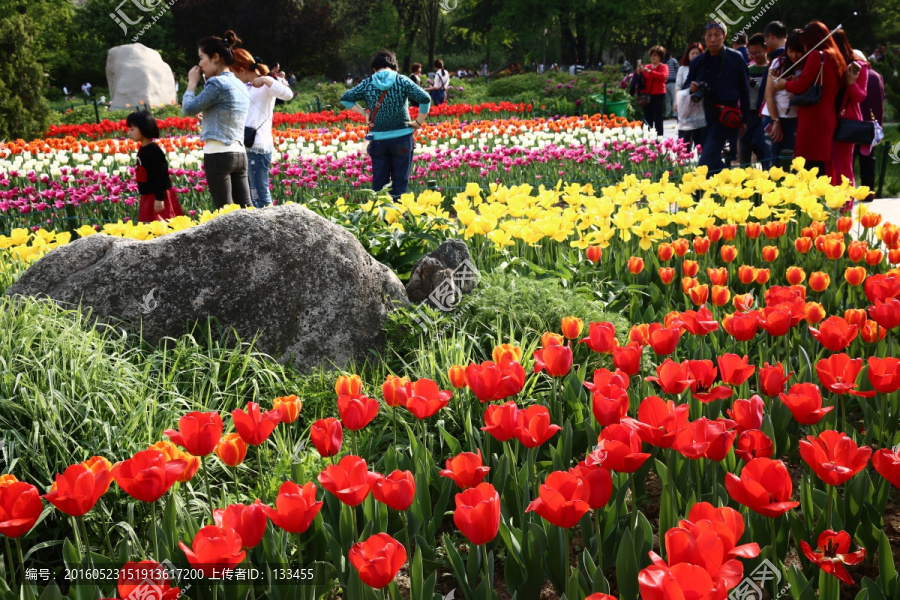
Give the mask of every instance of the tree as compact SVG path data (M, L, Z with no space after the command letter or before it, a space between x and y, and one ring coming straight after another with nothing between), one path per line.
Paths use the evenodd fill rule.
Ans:
M30 139L41 136L49 125L49 106L44 97L47 89L45 74L35 55L34 27L26 12L25 6L6 2L0 3L0 54L4 59L0 64L0 139Z

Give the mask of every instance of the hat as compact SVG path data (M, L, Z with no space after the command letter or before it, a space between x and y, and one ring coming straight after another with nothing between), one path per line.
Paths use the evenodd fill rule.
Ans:
M710 20L706 25L705 29L708 30L714 28L718 28L723 31L723 35L727 35L727 26L719 20Z
M864 53L857 49L853 49L853 55L856 60L863 62L868 62L868 58L866 57Z

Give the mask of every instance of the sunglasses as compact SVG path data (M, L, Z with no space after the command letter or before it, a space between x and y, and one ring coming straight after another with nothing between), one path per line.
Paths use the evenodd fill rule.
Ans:
M721 24L717 22L711 22L706 24L705 29L708 30L715 28L719 29L724 31L724 30Z

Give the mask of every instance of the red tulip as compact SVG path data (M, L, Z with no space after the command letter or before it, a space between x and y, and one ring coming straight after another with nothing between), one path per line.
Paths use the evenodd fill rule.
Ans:
M757 395L753 395L750 399L735 399L732 405L732 408L727 410L727 414L735 421L736 425L735 429L739 433L748 430L760 429L762 423L765 404L761 397Z
M779 337L785 335L789 332L792 325L793 316L790 305L784 304L780 304L773 306L767 306L759 312L758 322L760 327L773 337Z
M570 346L555 345L546 347L536 350L534 354L535 363L534 370L535 374L545 370L550 377L563 377L567 375L571 369L573 361L573 354Z
M590 349L598 353L611 353L618 344L614 324L607 322L593 322L589 324L588 337L584 338L579 343L587 344Z
M730 496L737 502L764 516L772 518L779 516L800 504L790 501L792 490L792 483L789 472L783 462L766 458L757 458L748 462L741 471L740 477L730 473L726 474L725 486Z
M176 480L183 483L191 480L198 470L200 466L201 459L184 451L171 441L165 440L160 440L149 447L159 449L166 457L166 461L181 460L185 461L185 468ZM216 447L217 452L221 442ZM221 439L225 439L226 436Z
M759 324L759 315L758 311L752 311L748 312L737 312L730 315L726 315L722 322L722 325L726 332L738 341L747 341L751 339L756 335Z
M864 284L864 289L869 302L874 303L879 300L883 302L889 299L900 296L900 276L893 274L877 274L867 278Z
M152 560L146 560L138 562L126 562L119 570L117 586L118 595L121 600L131 600L134 594L134 600L142 600L148 596L155 600L178 600L182 592L178 587L172 587L169 573L162 565ZM154 590L151 597L146 592L150 589Z
M873 306L868 307L868 314L869 318L875 321L881 327L885 329L892 329L900 325L900 301L896 298L892 298L885 301L876 300Z
M592 395L592 411L599 424L604 427L612 424L619 423L623 417L627 414L629 407L629 397L626 390L615 385L607 385L595 391Z
M816 385L811 383L797 383L792 386L787 394L780 394L781 400L791 411L795 419L801 424L812 425L818 423L824 415L833 410L834 406L823 407L820 388Z
M349 551L349 561L356 569L362 582L368 586L377 589L387 587L393 580L402 566L406 563L408 555L404 546L387 533L378 533L359 543L354 544Z
M841 353L833 355L816 363L816 370L823 387L836 394L850 394L863 397L871 397L875 395L876 391L866 392L855 391L856 381L863 365L861 358L852 359L846 354Z
M900 390L900 359L889 357L883 358L873 357L868 357L868 367L867 374L873 388L879 392L887 394Z
M224 571L229 571L235 568L245 558L246 552L241 549L242 543L240 535L235 530L208 525L198 531L192 542L192 548L188 548L184 543L179 541L179 545L192 567L202 571L206 577L211 578L221 577Z
M690 423L675 436L672 448L687 458L692 459L706 458L717 462L723 460L732 446L736 435L735 431L730 429L730 425L722 421L712 421L704 417Z
M617 598L608 594L598 592L590 595L585 598L585 600L618 600Z
M281 422L282 414L276 410L261 412L259 404L254 402L248 402L246 412L239 408L232 411L232 416L236 431L247 444L254 446L258 446L264 443L274 430L275 426Z
M657 375L645 377L646 381L653 381L659 384L664 393L676 395L680 394L691 385L694 381L689 362L677 363L669 359L667 359L657 367Z
M223 463L230 467L236 467L242 463L246 457L248 449L247 443L242 440L239 434L235 433L230 433L223 436L215 449L216 454ZM198 468L199 466L199 458L198 460Z
M630 273L636 275L642 272L644 265L644 261L642 258L633 256L628 259L627 263L627 267Z
M408 378L392 375L388 375L385 382L382 385L382 390L385 401L388 406L393 407L401 406L405 407L408 399L408 387L410 382Z
M455 525L470 542L476 545L483 545L495 539L499 530L501 507L500 497L494 486L488 483L481 483L476 486L456 494L455 499L456 508L453 517Z
M272 510L257 498L254 504L246 505L239 503L232 504L223 509L214 509L214 522L217 527L235 530L240 536L243 550L256 547L261 541L265 533L268 521L266 509Z
M590 508L589 502L591 489L584 480L575 470L569 472L561 471L551 472L540 487L538 498L532 501L526 509L526 512L535 512L550 523L562 528L571 528L577 524Z
M341 396L338 400L338 410L343 426L350 430L355 431L363 429L374 419L378 412L379 405L376 400L364 395L359 396Z
M861 332L868 319L866 309L847 309L844 313L845 320L851 325L856 325Z
M846 320L841 317L833 316L823 321L818 330L810 327L810 332L814 338L818 340L824 347L833 352L841 352L857 337L858 327L849 325Z
M333 494L342 502L352 507L361 504L366 498L377 475L368 471L366 462L363 458L353 455L347 455L342 458L337 465L331 465L325 468L318 476L319 483L327 490Z
M673 258L674 254L674 250L673 246L669 243L660 243L657 248L658 259L662 262L667 262Z
M302 407L302 403L295 394L290 396L275 398L273 401L273 410L281 413L281 423L288 424L295 422L299 417L299 413Z
M212 412L204 413L195 411L182 416L179 420L179 430L168 429L163 432L174 442L186 449L188 453L199 457L203 457L213 452L223 434L223 422L218 412Z
M709 309L704 306L695 311L690 309L679 314L679 318L685 330L695 336L704 336L719 329L719 324Z
M407 402L406 407L416 418L420 419L429 418L448 405L453 393L447 390L441 390L437 383L429 379L420 379L410 385L410 396Z
M607 469L598 465L593 465L589 466L585 461L581 461L575 468L571 470L579 475L590 489L590 495L588 502L590 508L596 510L605 507L608 503L611 497L613 489L612 477L611 472Z
M654 564L640 571L638 577L640 596L643 600L724 600L728 594L723 581L715 581L703 567L687 563L680 563L671 567Z
M111 470L111 476L126 493L140 501L147 502L155 502L167 492L184 471L186 464L184 460L167 460L165 454L156 448L150 448L135 454L132 458L115 464Z
M487 432L500 442L504 442L516 437L516 431L519 424L519 420L518 415L519 411L515 402L507 402L500 406L492 405L487 408L484 416L485 424L481 429Z
M395 510L404 511L410 507L414 499L416 487L414 477L410 471L396 470L385 476L376 474L371 487L373 498L377 501Z
M712 360L685 360L688 365L692 382L690 386L692 394L696 399L704 403L729 398L732 394L732 390L726 386L713 386L717 376L717 370L713 365Z
M594 450L587 455L586 462L589 466L598 465L611 470L622 473L632 473L641 467L650 455L641 451L641 439L635 428L624 424L615 424L602 429L598 438L598 444Z
M262 504L263 513L278 527L289 533L302 533L308 530L323 505L323 501L316 501L316 495L317 489L314 483L308 482L302 486L290 481L286 481L280 486L274 508Z
M784 390L786 384L794 373L792 372L785 375L781 361L771 366L767 361L760 370L758 375L760 390L765 395L771 397L779 396Z
M68 466L63 475L57 474L49 493L42 496L61 511L71 516L78 517L82 516L92 509L101 496L106 492L112 479L109 469L100 469L96 472L81 464Z
M846 584L853 585L854 581L846 569L845 565L854 565L864 560L866 552L864 547L853 553L849 553L851 542L850 535L845 531L836 532L832 530L824 530L817 539L817 552L813 552L809 544L804 540L800 540L800 547L806 558L815 563L825 572L833 575Z
M672 400L665 401L655 395L643 399L638 409L638 419L622 419L623 423L635 429L643 442L662 448L671 448L676 435L687 426L689 405L685 404L677 406Z
M710 242L709 238L703 237L695 237L693 240L693 245L695 253L699 255L705 255L708 251L710 246Z
M597 263L601 260L603 252L601 246L589 246L586 250L586 255L587 259L593 263Z
M763 432L759 430L745 430L739 434L734 446L735 455L740 459L746 462L758 457L770 458L774 452L774 446L772 440Z
M900 490L900 447L890 449L885 448L876 451L872 458L872 463L876 471L893 485Z
M527 448L539 447L562 429L559 425L550 424L550 412L545 406L534 405L523 410L519 410L517 416L517 425L515 433L516 438Z
M639 374L642 352L644 347L637 343L631 342L626 346L613 348L613 364L616 369L622 371L630 376Z
M343 428L340 421L334 418L327 418L318 420L311 425L310 436L312 442L321 456L326 457L334 456L341 450L343 435Z
M670 285L674 281L675 275L675 269L671 267L659 267L658 272L661 282L665 285Z
M0 534L8 538L17 538L29 532L38 520L43 510L43 504L38 489L32 484L19 481L15 481L0 486Z
M446 469L439 472L441 476L450 478L462 489L472 488L481 483L489 471L491 467L484 466L481 451L479 448L477 454L469 452L461 453L446 460Z
M658 323L652 323L649 329L649 344L653 350L657 355L664 356L672 354L677 347L682 331L681 327L664 327Z
M518 394L524 386L525 378L524 370L519 362L508 360L498 363L487 361L479 365L473 363L468 365L465 373L466 383L478 399L482 402L505 399Z
M809 436L804 440L800 440L800 455L811 468L815 474L827 484L835 486L843 484L860 471L865 468L872 453L872 449L866 446L860 447L846 434L831 430L825 430L816 438Z
M701 285L697 285L691 288L688 293L691 300L695 306L700 306L705 305L709 297L709 284L703 284Z

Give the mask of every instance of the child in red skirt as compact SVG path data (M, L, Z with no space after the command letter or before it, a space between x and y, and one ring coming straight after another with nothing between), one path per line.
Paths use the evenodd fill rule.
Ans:
M141 143L141 147L138 151L135 175L140 195L138 222L151 222L159 220L167 220L184 214L176 193L172 185L165 153L153 140L159 137L159 130L155 119L149 111L143 110L127 115L126 122L129 137L134 141Z

